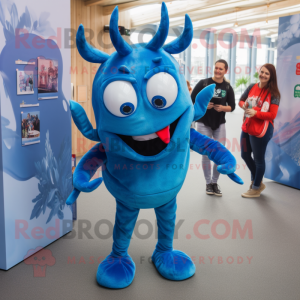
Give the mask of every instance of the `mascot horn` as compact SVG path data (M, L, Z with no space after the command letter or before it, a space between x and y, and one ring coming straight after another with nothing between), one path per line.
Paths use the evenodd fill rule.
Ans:
M116 199L116 212L112 251L99 266L96 277L99 285L110 288L124 288L132 283L135 273L135 265L128 253L129 244L140 209L153 208L157 217L158 233L158 241L151 259L160 274L170 280L183 280L195 275L195 265L187 254L172 248L176 214L176 197L184 182L189 165L190 149L207 156L218 165L218 171L239 184L244 182L234 173L236 169L236 161L232 154L222 145L190 128L191 123L205 114L207 106L214 93L215 84L208 86L199 93L193 107L184 76L181 73L178 64L171 54L176 54L185 50L191 43L193 36L192 22L187 14L185 18L185 28L178 38L166 45L163 45L168 35L169 19L166 5L162 2L161 21L158 31L149 43L130 46L121 36L118 29L118 7L114 9L110 22L110 37L116 51L110 55L104 53L88 44L85 38L83 25L79 26L76 38L78 51L84 59L92 63L101 63L94 80L92 92L92 101L97 129L93 128L83 108L77 102L69 101L73 119L81 133L88 139L100 142L83 156L75 170L73 178L74 189L66 203L70 205L76 200L80 192L90 192L96 189L103 180L108 190ZM102 166L103 177L90 181L97 170Z

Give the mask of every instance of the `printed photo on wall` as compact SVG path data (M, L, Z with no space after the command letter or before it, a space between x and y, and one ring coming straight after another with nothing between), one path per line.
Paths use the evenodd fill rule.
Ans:
M17 95L34 94L34 88L33 90L34 84L34 72L32 71L25 71L17 70Z
M22 146L24 146L34 144L36 143L40 143L40 111L33 111L31 112L21 112L21 118L22 116L21 123L22 144Z
M53 60L42 58L38 58L38 93L53 93L58 92L58 62L57 60Z

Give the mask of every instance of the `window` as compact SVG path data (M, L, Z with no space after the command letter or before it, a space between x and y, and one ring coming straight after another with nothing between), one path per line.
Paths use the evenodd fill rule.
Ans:
M187 71L191 73L191 81L190 83L192 88L202 79L206 78L205 71L206 63L205 63L207 58L206 55L207 50L203 45L203 43L201 43L199 38L195 38L192 40L191 53L191 69Z
M132 44L138 44L139 42L143 43L147 43L151 40L153 36L151 34L147 33L142 34L139 32L133 32L130 36L130 40ZM140 42L139 40L140 38Z
M229 53L229 49L226 49L221 46L218 43L217 48L217 53L216 60L223 59L227 61L228 62Z
M257 52L256 69L257 73L261 66L268 62L267 59L268 49L267 51L268 46L265 44L258 44L257 47Z
M242 43L238 42L236 46L236 66L234 70L233 70L235 73L235 79L244 78L250 77L250 66L248 66L248 55L249 47L247 43L240 44Z
M220 59L224 59L228 64L228 65L230 69L230 37L229 35L220 37L220 35L218 35L217 47L216 52L216 61ZM225 74L225 78L229 80L230 78L229 70L228 69L228 73Z
M236 65L233 71L235 75L235 82L231 83L233 87L235 90L235 99L239 99L241 95L249 84L250 84L250 66L248 66L248 55L249 47L248 43L243 42L243 44L239 40L236 45Z

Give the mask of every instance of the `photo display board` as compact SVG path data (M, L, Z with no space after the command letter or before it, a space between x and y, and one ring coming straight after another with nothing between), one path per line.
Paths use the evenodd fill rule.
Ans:
M60 37L58 33L61 29L70 27L70 1L53 1L19 0L4 1L0 0L0 89L1 113L0 134L1 138L0 149L0 215L0 269L7 270L55 241L65 234L72 230L72 207L65 204L72 190L71 139L71 114L69 105L71 76L70 72L71 60L70 48L60 47ZM17 28L22 30L21 43Z
M300 189L300 97L300 14L289 16L279 18L278 42L277 47L278 56L277 57L277 80L279 89L281 96L277 117L274 121L274 132L273 137L269 143L266 152L266 168L265 177L289 186Z

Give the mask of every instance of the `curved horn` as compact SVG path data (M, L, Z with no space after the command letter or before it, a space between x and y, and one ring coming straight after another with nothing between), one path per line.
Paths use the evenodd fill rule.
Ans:
M176 39L163 47L163 49L167 52L171 54L177 54L183 52L190 44L193 38L193 27L192 22L189 16L186 13L185 18L185 26L183 31L181 35Z
M84 33L84 28L82 24L80 24L80 25L77 32L76 38L76 42L77 48L80 54L85 60L90 62L93 63L102 63L106 61L109 57L109 55L93 47L88 43L87 42Z
M153 38L148 43L145 48L155 51L161 48L165 42L166 39L168 35L169 27L169 20L168 11L165 3L163 1L161 9L161 20L158 31L157 32Z
M118 6L116 6L111 16L109 29L110 35L111 40L116 50L121 56L125 56L131 53L132 51L132 49L130 45L121 37L118 26Z
M98 135L97 130L93 128L86 114L86 113L81 105L74 101L70 100L70 108L73 120L80 132L87 138L94 141L100 141L100 139Z

